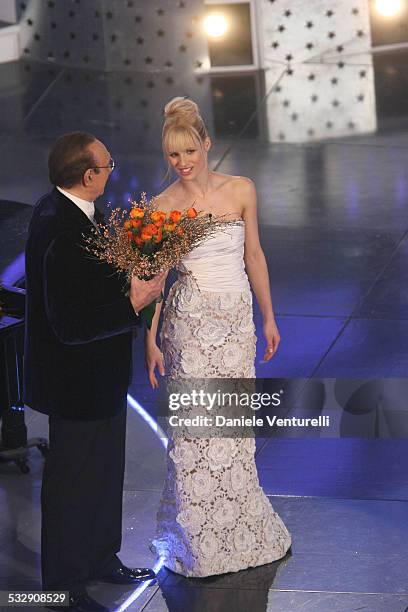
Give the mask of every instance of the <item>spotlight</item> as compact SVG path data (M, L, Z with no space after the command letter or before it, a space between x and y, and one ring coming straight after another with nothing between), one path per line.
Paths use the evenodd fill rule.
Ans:
M207 35L212 38L220 38L225 35L228 29L229 24L226 18L223 14L219 13L212 13L206 17L203 22L204 29Z
M400 12L402 8L402 4L401 0L376 0L376 9L379 14L385 17L392 17L396 15Z

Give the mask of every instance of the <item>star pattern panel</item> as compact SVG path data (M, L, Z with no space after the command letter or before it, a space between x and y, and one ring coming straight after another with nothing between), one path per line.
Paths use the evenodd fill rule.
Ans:
M377 125L373 68L371 54L360 54L360 64L345 64L341 66L337 63L308 64L304 63L298 64L293 68L293 74L288 74L287 69L277 66L266 71L265 78L269 94L266 101L266 110L269 138L272 142L305 142L375 132Z
M261 0L261 39L263 43L263 63L266 70L266 85L270 90L266 105L270 141L303 142L376 131L376 116L374 82L371 48L369 9L367 0L310 0L307 4L301 0Z
M286 62L289 54L292 61L297 63L335 56L339 56L359 52L367 52L371 47L371 36L368 4L367 0L310 0L306 3L302 0L261 0L260 7L261 13L260 26L262 31L264 67L268 67L277 62Z
M64 66L127 71L141 70L155 73L159 71L198 72L208 69L209 61L206 39L201 24L203 5L202 0L160 0L152 3L141 0L93 0L89 2L82 0L31 0L18 3L21 27L21 43L24 57L40 61L54 62Z
M103 141L108 142L116 154L132 156L139 154L147 155L161 153L162 112L166 103L175 96L185 95L197 100L211 132L213 128L213 120L210 83L208 78L192 74L188 76L176 73L170 78L166 72L155 74L147 72L130 73L93 71L85 69L67 68L49 92L46 105L39 105L26 123L25 128L32 136L49 138L56 137L63 131L85 130L97 134ZM49 122L49 108L53 108L53 122ZM114 176L121 174L119 164ZM30 70L30 62L24 66Z

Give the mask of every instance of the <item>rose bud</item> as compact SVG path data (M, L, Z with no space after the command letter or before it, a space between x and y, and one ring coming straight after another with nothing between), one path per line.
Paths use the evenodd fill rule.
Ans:
M189 207L187 211L187 217L190 218L195 218L197 216L197 212L194 207Z
M137 207L135 207L130 210L130 217L133 219L140 219L144 217L145 213L144 209Z
M158 228L153 224L147 224L143 229L143 231L150 234L151 235L156 235L158 232Z
M154 223L158 226L159 226L163 225L166 216L164 212L162 211L155 211L151 213L150 217L153 222Z
M181 212L177 210L173 210L170 214L170 218L173 223L177 223L180 221L182 214Z

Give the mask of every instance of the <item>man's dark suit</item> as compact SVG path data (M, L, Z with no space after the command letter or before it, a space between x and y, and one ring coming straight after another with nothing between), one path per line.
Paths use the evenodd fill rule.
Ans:
M50 450L44 470L42 494L42 555L43 587L47 589L65 589L80 593L86 581L111 570L119 562L115 554L120 548L126 414L126 396L131 374L131 329L139 323L129 300L123 293L123 282L109 265L92 258L83 247L83 235L90 232L92 225L84 212L55 188L37 203L31 221L26 249L26 284L25 403L33 409L50 415ZM95 211L96 221L100 221L100 213Z

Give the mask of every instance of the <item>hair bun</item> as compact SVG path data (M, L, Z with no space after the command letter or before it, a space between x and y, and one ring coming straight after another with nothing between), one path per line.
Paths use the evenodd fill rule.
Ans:
M198 105L191 99L183 97L175 97L166 104L164 110L165 119L175 120L181 123L185 123L194 124L195 122L200 116Z
M181 146L185 146L188 141L191 145L191 140L195 141L201 147L208 134L205 124L201 116L198 105L192 100L186 97L182 97L178 96L170 100L164 107L164 120L162 134L162 138L163 150L165 153L171 149L176 149Z

